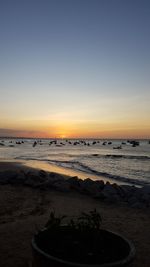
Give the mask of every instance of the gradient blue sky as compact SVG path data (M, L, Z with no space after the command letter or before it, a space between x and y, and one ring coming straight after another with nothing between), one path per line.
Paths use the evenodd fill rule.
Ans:
M150 1L146 0L0 0L0 135L52 137L109 137L116 138L121 137L150 138Z

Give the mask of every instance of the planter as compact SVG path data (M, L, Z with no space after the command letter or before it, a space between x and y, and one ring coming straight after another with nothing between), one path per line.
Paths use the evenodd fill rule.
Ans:
M73 230L66 226L61 226L61 228L56 230L50 231L47 229L41 231L32 239L33 261L33 267L67 267L71 266L78 267L117 267L126 266L130 264L135 255L135 249L132 243L128 240L122 236L110 231L99 229L101 230L82 233L77 230Z

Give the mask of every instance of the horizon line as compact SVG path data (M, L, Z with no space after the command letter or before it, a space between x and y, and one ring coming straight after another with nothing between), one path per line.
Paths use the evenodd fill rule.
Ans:
M150 138L136 138L132 137L126 138L116 138L100 137L102 138L95 137L97 138L91 137L71 137L73 138L69 137L64 138L58 137L41 137L43 138L39 137L30 137L14 136L0 136L0 139L38 139L42 140L42 139L46 140L51 139L63 140L67 140L72 139L70 140L79 139L86 139L91 140L89 139L102 140L107 140L105 139L110 140L134 140L132 139L137 140L150 140Z

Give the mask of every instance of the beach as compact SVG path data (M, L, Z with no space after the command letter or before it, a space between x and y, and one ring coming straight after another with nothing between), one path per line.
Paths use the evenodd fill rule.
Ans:
M95 208L101 213L103 220L102 227L120 233L129 239L134 243L136 250L136 257L131 266L142 267L149 267L150 244L149 233L150 215L150 211L149 207L145 207L141 208L133 207L128 203L113 201L109 201L109 199L105 199L93 197L92 195L75 190L75 186L72 190L67 190L62 183L62 189L53 186L46 188L42 186L41 177L43 179L48 174L43 171L24 166L24 165L11 162L0 162L0 173L10 174L18 173L21 180L21 174L28 173L28 175L35 174L34 179L36 177L40 177L40 185L27 184L20 182L9 182L10 180L0 185L0 250L0 265L9 267L14 266L18 267L31 266L32 257L31 240L33 236L38 229L42 228L48 219L51 210L55 210L57 214L65 214L69 216L75 216L84 211L89 211ZM53 179L60 178L66 181L71 178L69 177L55 173L51 173L49 177L52 175ZM19 176L15 176L14 181Z
M123 184L127 184L139 186L150 185L150 145L148 144L148 140L139 140L138 142L126 140L112 140L110 141L106 140L84 139L86 140L79 139L75 140L75 139L64 140L60 139L52 140L54 139L37 139L36 141L33 139L23 139L3 138L0 142L0 161L11 161L13 162L22 163L28 167L42 169L51 172L51 171L62 174L73 176L77 176L85 180L88 176L93 180L99 180L108 181L112 183Z

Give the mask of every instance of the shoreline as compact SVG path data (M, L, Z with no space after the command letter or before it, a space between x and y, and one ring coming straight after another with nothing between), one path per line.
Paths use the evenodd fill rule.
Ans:
M2 141L6 143L1 147L2 151L0 161L9 159L13 161L17 160L28 166L43 169L46 171L52 171L71 176L77 176L82 179L89 177L93 180L101 179L112 183L134 185L138 187L150 184L148 169L150 157L150 146L144 142L136 145L136 142L134 149L133 147L135 140L123 142L117 139L115 143L99 140L99 142L94 141L89 143L84 140L73 142L68 140L50 141L43 140L35 141L36 145L34 147L34 142L30 139L26 141L18 139L18 142L11 140ZM121 150L117 150L121 147Z
M66 167L58 166L55 164L50 163L41 161L39 160L23 160L15 159L17 160L11 159L8 160L4 159L0 159L0 164L3 163L7 165L8 162L8 164L10 163L14 164L17 166L22 166L22 168L25 167L37 170L43 169L45 171L50 172L54 172L62 175L68 177L77 176L78 178L83 180L89 178L93 180L94 181L98 180L102 180L106 183L107 182L113 183L117 183L119 185L128 185L132 186L132 184L130 182L126 181L119 181L119 180L108 177L103 176L85 172L80 170L74 170L70 168ZM136 183L135 182L135 186L141 187L141 185L136 185Z
M35 165L26 164L22 161L4 161L0 163L0 185L19 185L27 187L36 188L46 191L47 190L54 190L66 193L71 192L75 192L95 198L105 202L111 203L112 202L117 205L121 204L129 206L133 208L150 208L150 185L146 185L142 187L137 187L133 185L128 185L126 184L120 185L116 183L112 183L106 180L94 180L90 178L81 179L80 177L76 176L70 176L61 172L57 172L57 170L61 171L61 168L57 167L57 166L47 171L43 170L43 165L37 166L37 161Z

